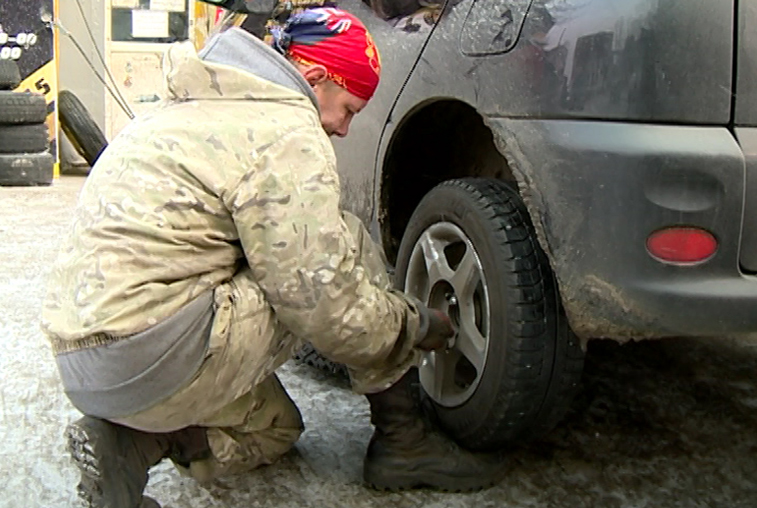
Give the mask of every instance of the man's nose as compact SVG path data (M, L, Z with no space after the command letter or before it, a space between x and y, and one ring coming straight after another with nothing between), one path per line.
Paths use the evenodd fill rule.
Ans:
M339 137L343 138L347 136L351 122L351 118L348 118L343 121L341 125L336 129L335 134Z

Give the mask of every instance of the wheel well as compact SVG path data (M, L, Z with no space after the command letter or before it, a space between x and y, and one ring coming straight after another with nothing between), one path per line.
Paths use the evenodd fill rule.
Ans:
M390 143L383 165L380 196L380 219L383 243L390 263L395 264L401 238L413 212L425 194L438 184L449 179L465 177L488 177L516 181L505 159L496 148L491 131L480 114L471 106L456 100L439 100L427 104L414 112L402 122Z

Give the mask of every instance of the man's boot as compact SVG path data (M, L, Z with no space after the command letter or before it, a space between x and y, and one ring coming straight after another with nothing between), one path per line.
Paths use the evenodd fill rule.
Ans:
M66 432L70 453L81 473L81 479L78 488L79 495L87 508L161 508L156 501L142 494L147 483L149 469L168 456L185 457L188 450L193 455L197 455L198 442L204 439L204 430L188 429L168 434L145 433L100 419L85 416L67 427ZM199 441L196 435L201 432L203 437Z
M500 480L504 473L504 465L499 454L473 453L462 448L439 432L429 428L414 400L411 376L408 374L386 391L367 396L371 409L371 421L375 426L375 431L371 439L364 463L364 478L367 484L376 489L394 491L422 487L429 487L445 491L460 492L473 491L492 486Z

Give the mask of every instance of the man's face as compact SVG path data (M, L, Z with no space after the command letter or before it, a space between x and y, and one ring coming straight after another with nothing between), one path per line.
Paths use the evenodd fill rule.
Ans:
M312 87L319 105L322 126L328 135L343 137L347 135L352 118L366 106L367 101L357 97L327 78L327 71L323 66L317 65L307 67L299 65L299 70Z
M322 125L327 134L331 136L345 137L348 132L351 121L355 115L359 113L365 106L368 102L353 95L343 88L330 81L327 81L322 85L314 87L314 91L319 103L321 120Z

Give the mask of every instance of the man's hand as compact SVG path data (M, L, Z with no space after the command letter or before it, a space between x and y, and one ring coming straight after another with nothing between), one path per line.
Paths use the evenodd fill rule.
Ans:
M428 351L446 348L450 338L454 336L455 331L450 318L443 312L436 309L428 308L424 306L420 311L426 315L422 317L423 324L421 328L422 334L415 346L420 349ZM422 332L425 327L425 333Z

